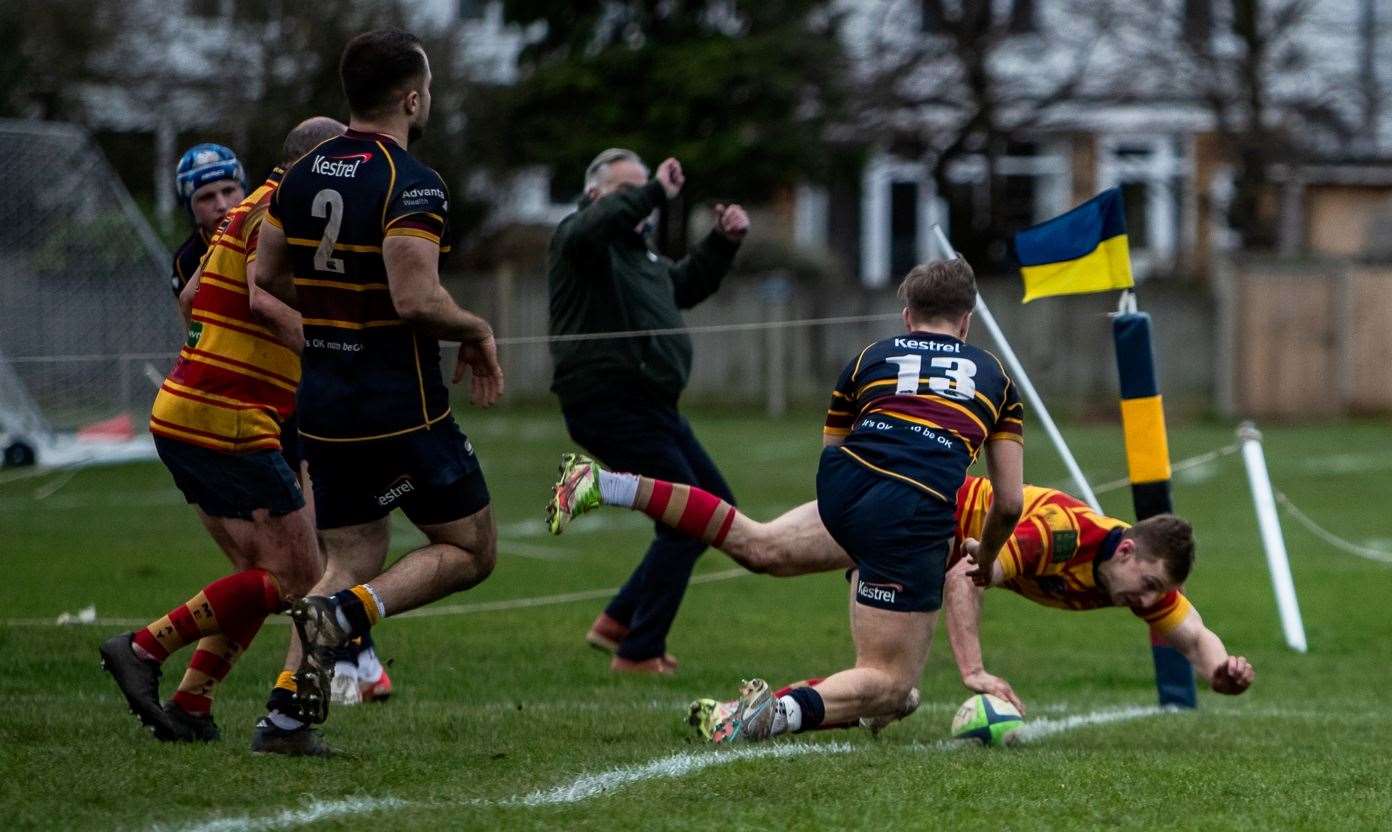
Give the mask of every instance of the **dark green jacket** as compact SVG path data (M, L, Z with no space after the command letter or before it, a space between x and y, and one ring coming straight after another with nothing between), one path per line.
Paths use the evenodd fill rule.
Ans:
M642 187L619 190L583 207L560 223L549 247L550 334L554 335L679 328L685 325L679 310L693 307L716 291L729 268L739 245L714 231L677 263L654 253L634 228L654 209L666 204L661 185L654 180ZM688 380L692 361L692 342L686 334L552 342L551 351L555 369L552 388L564 404L623 393L636 394L675 404Z

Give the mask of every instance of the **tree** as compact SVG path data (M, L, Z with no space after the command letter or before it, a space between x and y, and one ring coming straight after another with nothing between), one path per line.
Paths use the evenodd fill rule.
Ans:
M127 12L123 4L93 3L88 0L5 0L0 6L0 116L47 119L71 119L80 114L82 85L99 77L98 57L115 43L125 26Z
M865 68L857 98L862 107L857 122L879 146L903 158L922 159L941 196L953 193L953 172L969 162L976 168L968 224L954 223L952 243L972 260L989 267L1004 266L1005 248L998 243L1015 229L1007 218L999 161L1015 143L1030 142L1063 105L1116 99L1118 58L1106 46L1116 22L1112 0L1064 0L1049 4L1017 0L1007 6L987 0L921 0L918 15L905 14L905 3L881 2L867 21L861 55Z
M1233 190L1227 206L1227 220L1246 248L1269 249L1278 237L1271 178L1274 168L1350 149L1366 110L1377 102L1365 100L1366 86L1357 75L1358 61L1348 59L1351 44L1311 26L1314 4L1308 0L1234 0L1220 5L1210 0L1174 0L1146 14L1134 13L1128 21L1140 61L1172 93L1199 101L1212 116L1215 133L1233 171Z
M749 200L764 199L800 178L816 179L826 171L831 155L825 135L841 110L845 63L830 3L823 0L776 0L738 5L721 0L688 3L646 0L623 3L589 2L559 4L530 0L504 0L505 19L522 24L545 22L544 34L522 54L523 79L514 86L491 90L479 101L471 131L471 145L481 158L500 170L545 163L578 194L585 165L599 150L612 146L627 146L651 161L677 155L689 171L686 204L711 198Z

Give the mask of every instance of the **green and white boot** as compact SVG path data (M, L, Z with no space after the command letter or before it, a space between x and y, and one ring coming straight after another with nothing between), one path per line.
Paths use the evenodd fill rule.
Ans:
M581 454L567 453L562 455L559 478L553 488L553 495L547 506L547 519L548 529L552 535L560 535L573 518L596 508L602 504L597 472L601 469L594 460Z

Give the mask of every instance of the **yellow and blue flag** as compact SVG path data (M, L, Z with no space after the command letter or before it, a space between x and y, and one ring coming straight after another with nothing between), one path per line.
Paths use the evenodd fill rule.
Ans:
M1025 286L1024 304L1042 297L1096 292L1130 288L1134 286L1130 263L1122 196L1119 188L1111 188L1064 214L1015 234L1015 247Z

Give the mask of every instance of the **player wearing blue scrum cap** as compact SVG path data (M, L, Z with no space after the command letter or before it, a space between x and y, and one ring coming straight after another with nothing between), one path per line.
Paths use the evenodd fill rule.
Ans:
M212 143L201 143L190 148L181 156L176 173L176 192L181 205L189 211L195 227L175 253L171 283L173 293L178 297L193 275L214 234L228 211L246 196L246 176L242 165L230 148Z

